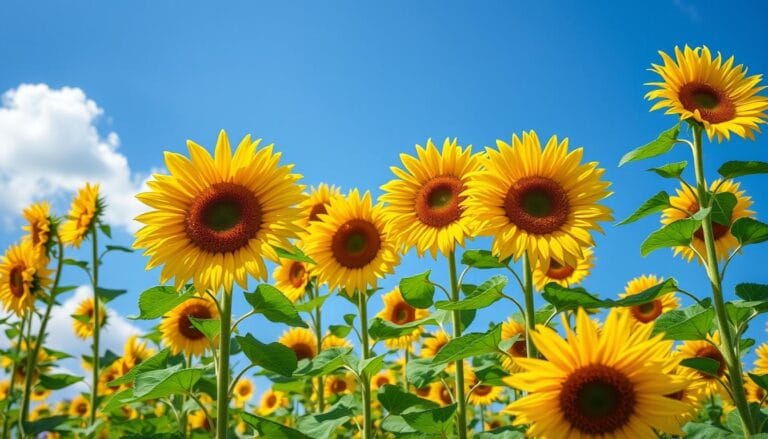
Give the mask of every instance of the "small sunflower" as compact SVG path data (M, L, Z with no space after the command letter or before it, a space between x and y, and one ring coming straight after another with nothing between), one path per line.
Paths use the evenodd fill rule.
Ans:
M18 353L14 378L15 383L23 384L26 381L28 357L30 354L30 347L26 340L22 340ZM32 372L32 383L35 384L39 381L40 374L47 374L53 364L53 359L48 353L44 347L38 351L37 359L35 362L35 367ZM0 356L0 364L5 370L10 370L14 364L14 360L9 356ZM12 341L10 349L16 351L18 344Z
M497 429L510 424L510 423L502 414L496 413L490 413L485 416L484 430L488 431Z
M35 301L39 294L43 293L44 289L50 287L52 282L50 278L52 271L47 269L47 258L40 259L34 248L29 242L23 242L19 245L13 245L9 247L5 254L0 260L0 299L6 311L13 311L20 317L28 311L33 310Z
M320 214L321 221L311 222L305 244L306 253L317 263L316 268L319 282L328 284L330 289L343 288L350 294L359 291L364 294L369 286L376 289L377 279L392 273L399 260L394 244L385 230L385 219L382 204L373 205L370 193L366 191L362 196L357 189L351 191L347 197L339 197L331 199L327 214Z
M637 305L618 309L619 312L629 313L634 321L641 324L653 323L661 314L679 307L679 301L673 292L658 296L655 300L641 305ZM631 280L627 283L624 293L620 294L621 299L630 296L635 295L662 283L663 279L659 278L654 275L642 275Z
M35 407L29 414L29 421L36 421L40 419L51 417L53 413L48 404L42 403Z
M307 227L311 222L320 221L320 214L326 214L331 200L343 196L339 187L322 183L317 186L310 186L310 192L307 198L299 204L303 211L303 217L302 226Z
M136 334L129 336L124 345L124 350L123 357L126 364L130 365L129 368L139 364L156 354L155 349L148 347L148 341L138 342L138 337Z
M533 270L533 281L534 285L538 291L544 291L544 286L549 283L554 282L565 287L570 287L579 284L587 277L594 266L594 251L590 248L585 248L581 257L579 257L576 265L572 266L560 263L553 259L550 262L548 270L544 271L538 267Z
M267 269L263 259L279 260L274 247L290 248L289 238L296 237L300 229L301 210L295 206L304 199L299 175L291 173L292 166L279 166L280 153L274 153L272 145L257 150L260 140L252 142L250 136L244 137L233 156L226 133L221 130L213 157L201 146L191 141L187 142L191 159L175 153L166 152L165 159L170 175L155 174L148 184L150 191L138 195L139 200L154 209L135 218L144 225L136 234L135 248L146 248L144 254L150 257L147 270L163 265L160 277L163 283L173 277L178 290L191 278L199 291L223 289L230 294L234 283L246 289L248 275L266 281Z
M90 413L90 403L88 399L84 396L82 394L78 394L70 403L68 409L68 414L71 416L76 417L81 419L85 419Z
M73 200L67 219L61 226L59 230L59 235L62 243L79 248L86 235L90 232L98 221L103 209L103 202L99 196L99 184L92 185L86 182L85 187L81 188L76 196Z
M6 400L8 397L10 393L10 380L5 379L7 380L4 380L0 381L0 400Z
M728 390L719 382L722 381L728 382L727 369L727 364L724 357L717 346L720 346L720 336L717 330L714 334L708 335L707 340L692 340L684 341L678 348L678 353L680 357L684 359L691 358L707 358L716 361L718 365L716 376L712 376L701 372L697 372L698 380L696 384L702 386L702 391L707 398L717 395L721 396L725 400L729 401Z
M525 327L522 323L510 318L502 324L502 329L501 340L508 340L516 336L520 336L507 350L507 355L501 357L502 366L506 369L512 372L519 372L523 370L515 363L514 358L527 358L527 348L525 335L526 331Z
M201 410L194 410L189 413L188 422L191 430L201 430L210 431L212 430L212 426L207 417L205 411L200 409ZM201 393L198 398L200 402L210 410L213 400L207 393Z
M668 360L667 373L681 377L688 381L690 384L681 390L664 396L682 402L688 407L688 411L682 414L679 419L681 425L688 421L695 419L700 409L705 398L705 382L699 379L699 373L694 369L682 366L678 363L684 358L679 355L673 355Z
M438 404L443 407L450 405L454 403L452 389L445 384L444 380L439 382L431 383L429 387L430 391L428 399Z
M373 392L377 391L377 390L385 385L397 385L397 378L394 372L390 369L386 369L379 372L371 378L371 388Z
M418 256L423 256L428 250L434 259L439 251L444 256L454 251L455 245L463 246L466 238L472 238L471 220L460 203L466 198L462 195L470 173L479 169L478 154L472 154L471 146L464 148L457 144L457 140L446 138L440 152L429 138L425 148L416 144L416 157L402 153L400 157L405 169L394 167L390 168L397 178L381 187L384 193L379 200L387 203L386 215L390 232L397 246L405 251L415 246Z
M52 229L54 225L50 212L50 207L49 202L42 202L33 204L23 210L23 215L27 221L27 225L23 226L23 230L28 232L24 239L30 243L39 256L47 257L49 252L51 235Z
M88 297L80 302L72 315L73 319L73 328L76 336L82 339L86 339L93 336L94 330L94 317L95 303L93 297ZM105 327L106 317L106 310L103 304L100 301L99 306L99 328Z
M164 344L170 348L173 355L183 352L188 355L194 355L201 356L210 347L210 343L204 334L192 325L190 317L201 319L219 319L219 313L216 304L206 296L201 296L188 299L175 307L164 316L159 328Z
M467 378L466 381L468 389L467 397L470 404L478 406L486 406L494 403L500 401L504 391L503 387L483 384L475 374L471 367L465 367Z
M110 395L120 390L120 386L116 386L110 385L111 382L123 376L129 369L126 368L125 359L122 357L115 360L101 371L99 375L99 395Z
M310 360L318 354L317 349L317 343L315 335L311 330L304 328L299 328L295 327L289 329L283 333L279 340L280 343L288 347L295 353L297 360L308 359Z
M429 383L422 387L417 388L413 388L413 393L422 398L431 400L434 384L433 383Z
M344 374L334 374L326 376L325 381L325 394L328 395L340 396L346 394L350 394L355 391L357 382L354 376L350 371Z
M738 247L738 241L730 232L730 227L738 218L754 216L754 212L748 209L752 206L752 199L740 188L740 184L731 180L716 180L711 185L710 190L716 193L731 192L736 198L737 202L732 212L729 225L712 222L717 257L721 260L727 260L730 252ZM696 194L687 185L677 189L677 194L670 197L670 207L664 210L661 220L662 224L667 224L693 216L700 209ZM703 232L700 227L693 235L692 246L702 255L706 254ZM690 262L697 254L688 247L680 246L674 248L674 254L681 256Z
M274 286L284 294L291 302L295 303L301 299L306 295L306 290L310 276L309 265L303 262L289 259L281 259L273 272L272 276L275 281Z
M759 404L764 402L766 398L766 390L761 387L754 382L748 375L744 377L745 388L746 394L749 402L753 402Z
M448 343L450 339L447 333L443 330L439 330L430 337L424 337L423 343L420 356L423 358L432 358L437 355L440 350Z
M255 390L254 383L250 379L243 377L238 380L234 387L234 391L233 391L235 400L238 406L244 406L253 397Z
M486 148L486 153L481 159L483 169L471 175L463 206L476 220L475 226L486 235L493 236L492 253L501 259L512 257L517 260L527 252L532 267L536 267L545 272L549 270L552 259L561 265L577 266L584 253L583 249L593 247L595 243L589 231L603 231L597 222L612 220L611 209L597 203L609 195L609 183L601 180L604 170L597 167L597 162L582 164L583 147L568 152L568 140L552 136L543 149L536 132L524 132L522 138L514 134L511 145L498 139L496 149Z
M30 399L34 401L43 401L47 400L50 396L52 392L50 389L43 388L43 387L38 386L33 389L31 394Z
M522 358L515 361L526 371L512 375L508 380L515 388L528 392L526 396L511 403L504 411L515 416L513 425L529 424L528 435L538 437L624 438L655 438L658 431L674 434L682 434L677 418L687 411L687 406L681 402L665 397L686 387L687 381L677 376L664 373L663 368L672 343L663 341L661 334L651 337L652 325L634 326L627 316L613 312L609 314L601 331L591 322L587 313L581 308L577 313L576 326L578 333L574 333L567 320L563 319L567 339L562 339L556 331L542 325L530 334L535 344L547 360Z
M322 350L324 350L336 347L347 348L352 348L353 346L351 342L345 338L338 337L330 333L328 333L323 337L321 346Z
M263 394L261 398L258 413L263 416L267 416L273 413L280 408L288 407L289 401L285 393L270 389Z
M755 369L754 373L759 375L768 374L768 342L763 343L755 349L756 358L754 363Z
M651 111L666 108L665 114L678 114L681 120L692 119L702 123L710 141L716 135L718 140L730 139L730 134L734 133L743 138L754 139L755 132L760 133L759 125L766 123L766 111L768 107L768 98L757 94L766 87L759 85L763 75L747 76L747 68L742 65L734 66L734 56L724 61L720 53L713 59L712 54L706 46L693 48L687 46L682 50L675 46L675 61L664 52L660 52L664 65L652 64L652 71L661 76L661 82L651 82L646 85L657 87L646 94L646 100L660 99L652 106Z
M427 317L429 313L427 310L415 308L406 302L401 293L399 287L395 287L392 291L383 295L384 309L376 316L397 325L404 325ZM409 334L397 338L385 339L385 346L389 349L408 349L410 352L413 348L413 343L419 339L423 331L422 327L418 327Z

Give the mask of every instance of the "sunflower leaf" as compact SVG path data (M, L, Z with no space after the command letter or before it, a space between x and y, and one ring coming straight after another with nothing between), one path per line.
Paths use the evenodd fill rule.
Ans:
M581 308L589 309L592 308L599 308L604 306L604 302L581 287L569 288L564 287L556 283L552 282L545 286L542 294L542 298L554 306L556 311L559 312Z
M423 273L401 279L399 287L403 297L408 304L416 308L425 309L430 307L433 303L433 299L435 291L435 287L429 278L431 270L428 270Z
M748 373L749 376L755 384L756 384L761 388L765 390L768 390L768 374L759 375L751 373Z
M711 217L713 222L719 224L728 226L730 225L733 211L737 203L737 198L732 192L722 192L714 194L711 201ZM710 197L712 194L708 194Z
M653 171L658 175L664 178L671 178L675 179L681 177L681 176L687 165L687 161L680 161L666 164L662 166L648 169L648 171Z
M461 260L461 264L478 269L488 269L503 268L507 266L509 262L509 258L504 260L500 260L489 251L487 250L466 250L463 254Z
M245 293L245 297L247 301L253 308L253 312L264 315L269 320L276 323L284 323L290 326L307 328L308 326L300 317L296 309L287 297L286 297L276 288L267 284L260 284L253 293Z
M714 328L714 310L710 308L701 309L700 307L694 306L695 311L675 310L664 313L657 318L654 323L653 334L664 333L664 338L670 340L704 340L707 336Z
M654 140L646 144L631 151L623 156L619 162L619 166L622 166L627 163L645 159L661 155L669 151L678 141L678 137L681 126L680 122L671 128L663 132Z
M297 426L298 430L309 437L322 439L330 437L339 427L347 422L354 414L353 408L356 408L356 403L353 395L345 395L329 409L323 413L314 414L303 416L298 419Z
M212 341L220 334L221 324L219 319L200 319L193 316L189 316L189 320L192 326L205 335L208 340Z
M313 311L317 308L322 307L324 303L330 296L330 294L319 296L309 301L301 303L294 304L295 309L299 312L308 312L308 313Z
M236 339L246 357L254 364L259 366L269 371L279 374L283 376L290 377L297 368L297 359L295 353L289 348L277 342L266 344L259 341L250 334L243 336L237 336Z
M761 243L768 240L768 225L749 217L744 217L736 220L732 225L730 230L732 235L737 238L738 242L743 246L753 244Z
M40 386L46 389L54 390L58 390L69 386L83 380L83 377L65 374L53 374L49 375L43 374L40 377Z
M432 359L427 359L417 358L408 362L406 366L406 377L408 382L412 384L417 388L425 386L434 380L443 370L446 366L447 363L434 363Z
M104 254L115 251L119 252L130 253L134 253L135 250L131 248L123 246L113 245L106 245L106 250Z
M384 360L386 353L381 355L377 356L366 359L360 360L357 366L357 371L358 375L370 377L379 372L384 366Z
M617 223L617 225L625 225L636 221L654 213L659 212L670 206L669 194L665 191L661 191L646 201L627 218Z
M720 363L714 359L702 357L695 357L693 358L687 358L680 361L680 365L686 367L694 369L704 374L711 376L717 376L720 365Z
M651 233L641 245L641 255L646 256L656 250L663 248L681 246L686 246L690 244L694 233L701 225L701 221L693 218L689 218L673 222L662 227L662 228Z
M99 297L103 303L107 303L124 294L128 291L127 290L121 289L110 289L101 287L97 287L97 292Z
M402 416L406 423L416 430L423 433L446 434L452 427L453 421L456 408L456 404L452 404L448 406L421 411L404 413L403 412Z
M192 368L182 369L180 364L166 369L154 370L142 373L137 376L134 385L133 402L143 401L151 399L157 399L176 394L184 394L192 390L195 384L205 374L205 369L201 368Z
M336 347L321 351L315 358L305 366L295 372L293 376L312 376L325 375L333 372L343 366L346 356L351 352L351 348Z
M316 264L316 262L306 255L302 250L295 246L289 249L284 249L279 247L273 246L273 248L277 254L280 258L293 260L310 264Z
M140 374L149 371L161 369L166 367L170 353L169 349L166 348L135 366L122 376L108 383L109 386L116 386L125 384L134 381L135 377Z
M489 306L503 297L502 290L508 283L508 277L501 275L496 275L480 285L471 293L461 300L457 301L439 301L434 304L437 309L448 310L460 310L481 309Z
M258 432L260 436L276 439L315 439L295 429L294 429L281 424L259 416L253 415L245 411L240 414L242 420L253 427Z
M353 329L349 326L345 325L330 325L329 330L334 336L342 338L346 337L350 332Z
M24 422L24 433L30 437L37 437L38 434L52 431L60 425L71 418L67 415L58 415L44 418L30 422Z
M432 325L436 324L435 319L432 317L421 319L402 325L398 325L383 319L377 317L371 320L371 324L369 330L370 337L376 340L383 340L400 337L406 335L411 334L414 330L423 325Z
M735 286L735 292L738 297L747 301L768 301L768 285L757 284L753 283L742 283Z
M718 173L725 178L728 179L741 176L757 174L763 174L768 173L768 163L760 161L728 161L722 165L718 170Z
M497 325L484 333L469 333L451 340L444 346L439 351L432 361L436 364L443 364L483 354L496 352L501 339L501 325Z
M429 409L437 407L436 403L419 397L411 393L406 392L399 386L388 384L383 386L378 390L377 399L390 414L399 415L408 408L425 408Z
M194 292L188 290L180 294L173 286L156 286L146 290L140 295L139 302L139 316L129 317L130 319L139 320L151 320L161 317L175 307L187 300L196 296Z

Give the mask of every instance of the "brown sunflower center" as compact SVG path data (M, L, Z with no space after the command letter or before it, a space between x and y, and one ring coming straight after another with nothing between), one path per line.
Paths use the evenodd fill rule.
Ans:
M712 222L713 234L715 240L719 239L727 234L730 230L730 226L725 225L714 222ZM703 241L704 239L703 230L700 226L694 233L694 237L698 239ZM694 214L699 211L700 207L699 207L698 203L694 202L689 206L688 211Z
M511 345L507 352L514 357L527 357L527 346L525 338L521 338Z
M37 221L35 221L31 226L31 232L30 232L33 245L38 246L42 240L41 233L42 235L42 229Z
M680 101L685 109L692 112L698 110L702 118L711 123L722 123L733 119L736 115L736 109L733 103L725 93L707 84L701 83L690 83L682 86L678 93Z
M570 205L567 194L563 187L552 179L541 177L526 177L516 181L509 189L504 200L504 209L509 220L518 227L530 233L537 234L547 234L557 231L566 222L570 209Z
M725 359L719 350L714 346L708 344L700 348L696 352L695 358L708 358L718 362L717 376L719 377L723 375L725 371L726 365ZM705 379L713 379L713 377L709 375L698 372L701 377Z
M335 379L331 384L330 388L333 393L339 393L343 392L347 390L347 384L345 380L341 379Z
M624 374L614 368L598 364L593 364L576 370L569 375L563 384L559 398L560 406L564 416L572 426L583 433L593 435L609 434L617 431L628 423L635 410L636 400L634 385Z
M364 267L375 259L381 247L381 238L378 230L375 225L368 221L363 219L351 219L338 228L332 239L332 252L337 262L346 268L355 269Z
M452 223L460 218L462 211L460 205L465 197L460 195L464 188L461 179L454 176L447 175L432 178L422 186L416 195L415 204L415 211L419 220L423 223L429 226L439 228Z
M381 387L387 384L390 384L390 381L388 377L386 376L380 376L376 378L376 385L377 387Z
M306 359L310 359L314 357L314 352L311 346L302 342L298 342L289 347L294 351L298 361L299 360Z
M76 405L75 410L78 415L83 416L87 415L88 413L88 404L83 402L78 402Z
M202 304L191 304L185 307L178 320L178 329L181 335L187 339L192 340L198 340L204 338L205 334L198 330L192 323L190 318L203 319L210 319L212 315L208 307Z
M320 220L319 215L322 214L326 214L327 212L327 208L325 203L318 203L314 205L313 205L310 211L309 217L309 221L318 221Z
M16 265L11 268L9 275L9 281L10 291L13 296L18 297L22 297L24 294L24 285L23 274L25 267L21 265Z
M305 265L302 263L297 261L293 261L289 271L289 278L290 282L295 288L299 288L304 285L306 270Z
M393 306L391 317L391 321L397 325L401 325L415 321L415 316L416 312L414 308L405 302L399 302Z
M430 393L431 389L430 386L424 386L426 387L417 388L416 390L416 394L421 397L427 397Z
M189 240L199 248L210 253L227 253L234 252L244 247L258 232L262 224L262 211L260 203L253 192L242 185L231 183L217 183L208 188L194 199L187 214L185 224L185 231Z
M275 394L270 394L267 398L265 402L267 407L270 407L268 408L274 407L277 403L278 402L277 397Z
M488 429L491 430L496 429L501 427L502 425L501 421L497 420L493 420L488 423Z
M441 390L439 395L441 400L444 404L449 405L453 403L452 395L447 387L443 386Z
M486 396L491 393L491 391L494 389L490 386L486 385L479 385L474 388L474 389L473 393L477 396L481 397Z
M643 323L648 323L654 321L662 314L663 308L662 301L658 299L644 304L633 306L630 309L632 314L635 319Z
M566 279L573 274L575 270L573 267L559 263L559 262L553 259L550 259L550 264L549 268L546 273L546 276L551 279L560 280Z
M245 396L249 395L251 390L249 385L247 384L241 384L241 385L238 390L239 395L241 396Z

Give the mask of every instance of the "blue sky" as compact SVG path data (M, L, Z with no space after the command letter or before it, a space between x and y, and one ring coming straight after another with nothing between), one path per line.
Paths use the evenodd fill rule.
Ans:
M213 6L199 2L5 2L0 15L0 92L18 89L21 84L46 84L52 90L76 86L103 111L87 120L99 132L95 144L112 145L111 161L97 173L76 155L68 168L57 160L28 172L67 176L55 180L64 191L49 191L64 211L72 182L95 175L114 180L114 193L124 196L154 169L163 168L162 150L185 152L184 141L191 138L211 148L222 127L236 140L249 133L275 143L309 185L324 182L374 191L392 177L388 167L397 164L399 152L413 152L413 144L449 136L478 148L533 128L544 138L554 134L569 137L573 146L584 146L586 159L600 161L616 193L607 200L618 220L627 216L635 206L661 189L674 190L674 186L643 171L653 165L689 158L683 147L664 158L617 168L619 157L675 123L673 117L648 112L644 83L656 79L646 68L659 60L656 50L671 51L675 45L704 44L747 65L755 73L768 72L766 8L763 2L744 2L726 8L716 1L651 1L635 9L617 7L614 2L352 2L234 2ZM638 249L643 236L659 226L652 218L620 228L607 225L606 234L597 238L597 267L584 286L604 296L615 296L630 278L645 273L676 277L683 287L702 296L709 294L702 269L661 251L642 259ZM127 288L130 293L113 303L123 316L136 314L138 293L157 282L157 272L143 272L144 257L119 254L109 260L103 274L105 286ZM752 142L738 140L706 146L708 175L727 159L767 159L768 134ZM768 255L768 247L753 247L731 265L726 282L728 297L737 282L768 283L766 270L755 270ZM444 261L418 260L411 255L382 286L388 290L399 278L435 267L435 280L445 276ZM768 208L768 178L748 177L743 182L761 219ZM18 238L19 216L6 209L0 228L0 244L4 247ZM512 310L511 304L499 303L484 311L474 328L481 329L486 321L502 321ZM260 339L275 340L284 328L258 326ZM765 341L765 318L753 323L749 335ZM118 226L113 243L131 244L130 234ZM22 166L10 160L0 166L0 176ZM119 208L115 221L125 223L130 207ZM68 283L83 283L86 279L69 270ZM46 125L18 127L24 133L51 128ZM67 141L65 123L54 131ZM370 308L376 313L382 301L374 297ZM330 318L332 322L351 309L346 307ZM11 137L23 149L25 136ZM44 144L54 152L57 139ZM488 246L482 239L469 247Z

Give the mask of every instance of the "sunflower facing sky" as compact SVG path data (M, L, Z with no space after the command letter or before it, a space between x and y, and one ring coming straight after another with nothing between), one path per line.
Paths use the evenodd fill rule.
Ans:
M549 283L554 282L565 287L570 287L581 283L590 273L594 265L594 251L590 248L584 248L582 256L578 258L577 264L572 266L561 264L555 260L550 261L549 268L545 271L537 267L533 271L533 283L537 290L543 291L545 285Z
M253 396L255 391L255 387L253 381L248 378L242 377L237 382L234 386L233 393L234 398L237 405L241 407L251 400Z
M174 355L182 352L188 355L200 356L210 347L210 343L203 333L194 327L190 318L194 318L202 320L219 318L219 312L215 303L206 296L200 296L188 299L175 307L164 316L159 328L164 344L169 347Z
M26 241L18 245L11 245L0 260L0 301L6 311L13 311L16 315L21 316L29 310L34 309L36 299L43 289L48 288L52 282L50 278L52 271L47 268L47 259L40 257L30 241Z
M381 296L384 303L384 309L378 313L377 317L390 322L396 325L404 325L425 318L429 315L429 311L425 309L419 309L412 306L406 302L401 293L399 287L396 287L391 291ZM417 327L409 334L396 338L385 339L385 346L389 349L402 349L413 350L413 343L419 339L423 331L422 327Z
M390 232L398 248L405 250L415 247L418 255L422 256L428 250L434 259L438 252L446 256L455 249L455 245L463 246L466 238L472 238L471 221L461 204L465 197L462 195L470 172L476 171L479 167L478 154L472 154L471 146L464 148L457 144L457 139L446 138L443 143L442 152L438 150L431 139L427 140L426 148L416 144L416 157L404 153L399 156L405 169L394 167L389 168L397 177L381 187L384 193L379 199L387 204L386 215Z
M310 329L293 327L285 331L278 341L292 350L296 356L297 360L308 359L312 359L318 354L317 349L317 342L315 334Z
M281 258L272 275L275 282L274 286L279 290L292 302L296 302L305 296L308 283L310 278L309 265L303 262L294 260Z
M486 148L486 154L481 157L482 169L471 175L463 206L476 220L475 227L485 235L493 236L492 253L501 259L512 257L517 260L527 252L532 266L547 272L553 260L559 264L575 267L583 256L583 249L595 246L590 231L603 231L597 222L612 220L611 209L597 203L611 194L607 191L610 183L600 180L605 170L598 168L596 162L581 164L583 147L568 152L568 140L552 136L543 148L535 132L531 131L519 136L513 135L511 145L497 139L497 149Z
M73 200L67 219L59 228L59 236L63 243L74 247L79 248L86 235L90 232L97 221L103 210L103 202L99 196L99 184L92 185L87 182L84 187L79 190L77 195Z
M642 324L654 322L662 313L675 309L679 307L679 301L673 291L659 296L654 300L645 304L618 308L616 312L622 312L629 313L634 321ZM663 279L659 278L654 275L642 275L631 280L627 283L624 292L619 295L622 298L638 294L663 282Z
M250 135L244 136L233 156L227 134L221 130L213 156L193 141L187 141L190 157L166 151L165 159L170 175L155 174L148 184L150 191L139 194L137 198L152 209L136 218L143 226L136 234L135 248L146 248L144 254L150 257L147 270L163 265L160 277L163 283L173 278L178 290L191 278L199 291L223 289L230 293L234 283L246 289L248 275L266 281L267 272L263 257L278 261L275 247L290 248L289 238L296 237L300 230L301 210L296 205L304 200L303 187L297 183L301 176L291 173L292 165L279 165L280 153L274 153L272 145L257 149L261 140L252 141Z
M93 320L94 312L94 297L87 297L79 303L76 309L72 315L73 319L73 327L75 334L78 338L85 339L93 336L94 330L94 324ZM99 302L99 327L101 328L105 325L106 315L106 310L103 303Z
M648 100L659 100L652 106L651 111L666 108L665 114L678 114L681 120L692 119L702 123L710 141L716 136L718 140L729 139L731 133L754 140L754 134L760 132L760 124L766 123L768 104L768 98L757 94L766 87L759 85L763 75L747 76L747 69L742 65L734 66L734 56L724 61L720 53L714 58L707 46L692 48L686 45L683 50L675 46L675 60L662 51L658 52L665 64L661 65L653 64L651 70L661 76L661 82L653 82L646 84L657 88L645 94Z

